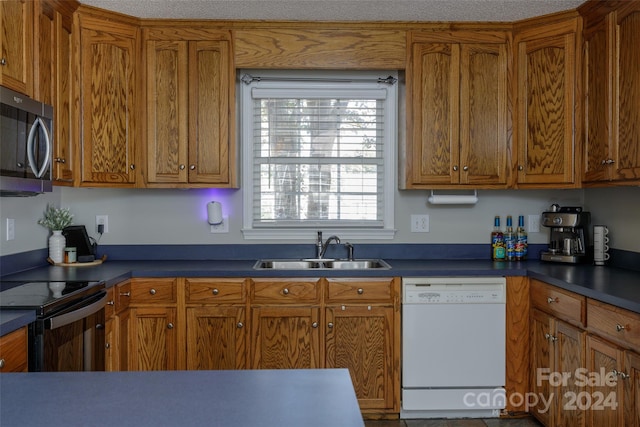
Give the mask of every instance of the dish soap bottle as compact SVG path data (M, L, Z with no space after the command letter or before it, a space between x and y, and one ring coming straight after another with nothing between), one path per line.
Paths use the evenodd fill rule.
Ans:
M524 216L520 215L518 219L518 226L516 232L515 255L516 260L526 260L527 256L528 248L528 240L527 233L524 227Z
M506 260L511 261L515 260L515 256L516 236L514 232L512 221L512 217L510 214L507 219L506 229L504 233L504 238L506 254Z
M494 220L494 228L491 234L492 260L497 261L504 261L506 256L504 241L504 235L500 227L500 217L496 216Z

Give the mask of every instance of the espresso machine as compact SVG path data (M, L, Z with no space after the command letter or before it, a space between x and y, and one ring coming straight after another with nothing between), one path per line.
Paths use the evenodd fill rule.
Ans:
M591 262L593 250L589 233L591 217L589 212L583 212L581 207L561 207L557 204L553 204L548 211L543 212L541 218L542 225L550 228L550 239L547 251L541 252L541 260L546 261L569 263L576 263Z

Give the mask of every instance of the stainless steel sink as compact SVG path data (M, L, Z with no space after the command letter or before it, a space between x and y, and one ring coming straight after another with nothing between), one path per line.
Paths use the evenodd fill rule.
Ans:
M379 259L346 260L324 259L302 259L298 260L288 259L265 259L257 261L253 268L259 270L265 269L282 270L289 269L287 270L328 269L348 269L352 270L373 269L390 269L391 267L384 261Z

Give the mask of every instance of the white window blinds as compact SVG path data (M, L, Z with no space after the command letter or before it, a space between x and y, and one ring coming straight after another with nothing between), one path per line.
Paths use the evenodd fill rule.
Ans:
M284 77L272 79L256 79L248 83L243 109L243 126L247 141L243 145L250 159L244 163L251 169L245 172L245 191L251 191L251 197L244 199L250 203L251 228L280 227L385 228L385 204L389 196L386 190L389 172L389 144L393 144L388 127L390 110L395 114L395 104L390 108L390 101L395 102L395 91L391 97L388 91L393 84L375 79L289 79Z

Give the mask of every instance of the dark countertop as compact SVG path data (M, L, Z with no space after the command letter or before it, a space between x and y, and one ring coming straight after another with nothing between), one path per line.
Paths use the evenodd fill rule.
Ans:
M106 372L78 372L1 374L0 379L0 418L3 427L15 427L45 425L49 427L61 427L110 425L123 427L132 426L191 426L336 427L365 427L348 371L344 369L321 369L315 370L266 370L198 371Z
M2 277L3 280L33 281L38 280L52 281L79 280L84 281L105 280L107 288L131 277L337 277L386 277L390 276L407 277L434 276L530 276L573 292L636 312L640 314L640 271L602 266L549 263L532 260L520 262L494 262L487 260L430 259L426 260L385 259L391 269L351 270L313 269L305 270L253 270L254 260L208 260L108 261L98 266L70 267L45 266ZM0 324L0 330L4 333L11 332L5 325Z
M35 321L36 317L34 310L3 310L5 311L0 310L0 336L3 336Z

